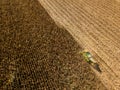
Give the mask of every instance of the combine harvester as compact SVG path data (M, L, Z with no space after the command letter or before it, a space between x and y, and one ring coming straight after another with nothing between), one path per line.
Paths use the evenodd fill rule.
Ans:
M102 72L100 68L98 63L94 60L90 52L89 52L85 50L81 52L80 51L80 55L83 57L83 61L84 60L88 63L95 69L99 72L101 73Z

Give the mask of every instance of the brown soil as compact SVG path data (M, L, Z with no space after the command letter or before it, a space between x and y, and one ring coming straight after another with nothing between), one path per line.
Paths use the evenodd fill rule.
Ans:
M82 50L82 48L81 48L67 31L56 26L56 25L46 12L38 2L37 0L1 0L0 3L0 88L3 90L107 90L104 86L100 81L87 63L83 61L81 57L78 55L78 51Z

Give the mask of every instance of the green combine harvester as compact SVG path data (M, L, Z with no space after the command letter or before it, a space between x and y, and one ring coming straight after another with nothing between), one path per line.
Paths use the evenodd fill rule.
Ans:
M84 60L88 63L99 72L101 73L101 71L99 67L99 65L93 58L90 52L86 51L82 51L81 54Z

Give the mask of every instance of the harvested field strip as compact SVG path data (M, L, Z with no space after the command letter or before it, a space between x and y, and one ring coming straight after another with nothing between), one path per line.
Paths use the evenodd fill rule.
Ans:
M120 36L120 34L118 33L119 35L118 36L116 36L117 33L115 32L115 34L114 35L112 35L112 37L111 37L111 34L113 34L112 32L109 33L108 29L105 29L104 27L101 27L101 29L98 27L103 26L99 24L99 22L96 21L99 21L99 19L98 20L96 20L95 21L93 20L94 17L90 20L91 23L90 24L88 23L89 26L92 26L92 28L96 28L97 30L99 30L97 31L100 36L100 33L99 32L101 32L105 38L105 35L108 35L109 37L108 38L110 38L112 40L113 38L112 37L115 37L115 36L117 37ZM91 20L92 20L93 22L96 22L96 24L92 23ZM118 48L118 45L120 43L116 42ZM87 23L87 19L84 19L86 22ZM104 22L100 23L103 24ZM105 26L107 23L104 24ZM76 3L75 5L78 4ZM80 19L82 19L81 17ZM117 40L118 38L116 38ZM118 29L115 29L118 30ZM83 16L84 17L84 15ZM99 26L97 27L97 26ZM98 32L98 31L100 31ZM106 32L107 31L107 33ZM77 8L77 7L76 7ZM75 13L75 12L74 13ZM79 17L79 16L78 16ZM95 26L94 26L95 25ZM96 25L97 25L97 26ZM94 27L93 27L94 26ZM106 30L106 31L105 31ZM114 30L113 30L114 31Z
M119 14L117 16L116 13L114 14L110 12L111 13L107 12L108 10L111 10L111 8L108 9L108 10L104 9L102 6L101 8L98 5L96 7L94 6L92 4L89 6L89 9L91 7L91 9L93 9L94 11L93 10L91 14L93 13L94 14L96 13L96 14L100 14L98 16L103 18L104 17L105 20L109 22L110 21L111 22L111 25L116 26L116 27L119 27L119 25L120 23L119 23L120 22L119 19L120 19ZM105 15L106 13L107 15ZM118 20L117 22L116 20ZM88 5L88 4L85 4ZM109 24L109 23L106 23ZM103 12L103 11L105 11ZM87 2L86 2L87 3ZM96 9L96 10L95 10ZM114 10L115 11L115 10ZM118 30L119 30L119 29Z
M108 10L106 11L106 14L113 14L113 11L116 15L119 15L119 7L116 6L120 5L120 4L117 3L115 0L111 0L111 1L110 0L99 1L99 2L98 1L94 1L92 2L92 1L91 2L86 2L86 1L89 1L87 0L84 2L89 3L90 5L94 5L94 6L98 7L99 10L102 12L103 12L102 10ZM113 8L111 8L112 6ZM93 3L94 2L94 3ZM115 2L116 2L116 3ZM97 3L97 4L96 3ZM118 4L118 5L117 4Z
M119 20L120 19L119 14L116 16L116 13L114 14L110 12L111 13L107 12L109 11L107 10L102 7L100 8L98 5L100 4L96 5L96 6L91 4L90 6L88 2L85 2L85 5L89 6L89 11L91 7L92 10L91 11L92 13L91 14L97 18L94 14L98 14L98 16L103 18L106 19L108 20L106 21L110 21L112 21L108 23L108 22L107 23L107 24L111 23L111 25L118 26L115 28L120 27L118 25L120 24L119 21L117 22L113 20L115 17L115 20ZM110 8L109 10L111 10ZM94 10L94 11L93 12L93 10ZM114 9L114 11L115 11L115 10ZM108 15L105 15L106 14ZM111 16L113 17L110 17Z

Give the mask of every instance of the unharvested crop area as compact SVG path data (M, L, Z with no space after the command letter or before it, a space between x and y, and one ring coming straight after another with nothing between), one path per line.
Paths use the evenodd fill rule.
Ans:
M39 0L39 1L49 14L60 27L64 27L75 39L79 44L81 46L86 49L92 53L95 59L99 64L102 71L102 74L96 72L97 75L106 86L110 90L114 89L116 90L120 90L120 4L119 0Z
M106 90L106 89L99 79L91 69L87 63L82 60L78 53L82 49L68 32L64 29L59 28L50 17L37 0L0 0L0 90Z

